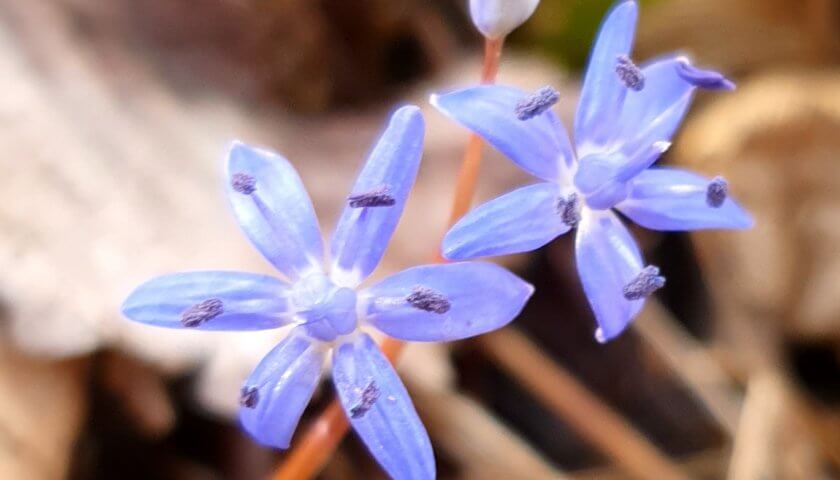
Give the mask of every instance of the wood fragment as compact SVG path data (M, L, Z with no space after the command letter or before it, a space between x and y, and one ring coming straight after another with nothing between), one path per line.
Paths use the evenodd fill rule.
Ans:
M172 429L176 420L175 410L166 388L161 374L148 365L126 356L114 353L110 353L104 356L101 376L101 380L106 388L119 400L119 408L124 409L140 433L150 437L161 437Z
M534 344L514 328L506 328L477 338L478 344L500 367L511 375L536 397L542 403L579 433L583 438L618 464L634 478L641 480L655 479L672 480L691 478L681 468L664 454L621 416L598 398L561 366L555 363Z
M784 381L777 372L768 371L755 374L748 384L747 393L738 427L727 480L769 480L781 478L777 475L780 437L784 432L781 427L786 406L786 398Z
M705 346L687 333L670 313L655 299L651 298L647 302L644 309L634 323L634 328L671 368L679 379L694 393L728 436L733 436L736 428L740 404L739 395L734 388L732 380Z
M66 477L71 460L73 446L83 420L87 402L86 388L89 362L87 358L61 361L52 361L30 357L16 350L5 340L0 345L0 479L52 480Z
M410 382L409 387L414 402L435 444L458 462L459 478L466 480L473 479L503 478L513 480L560 480L567 478L546 460L524 440L476 401L461 394L422 387Z
M727 461L730 454L729 449L713 449L709 450L676 459L677 463L693 478L705 480L720 480L725 474ZM626 480L630 477L624 472L613 466L570 473L570 479L575 480Z

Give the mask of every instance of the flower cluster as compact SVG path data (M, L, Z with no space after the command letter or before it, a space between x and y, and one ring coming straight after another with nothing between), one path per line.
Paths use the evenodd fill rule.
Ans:
M644 264L639 248L614 210L646 228L669 231L717 228L748 228L753 224L749 215L728 196L728 185L722 178L708 179L677 168L650 168L669 147L672 137L690 105L696 89L733 90L735 85L719 73L695 68L687 58L675 55L655 60L639 67L630 58L638 10L634 0L623 0L615 5L603 24L591 54L574 123L574 145L557 116L550 109L559 97L549 86L531 94L506 86L479 86L432 97L431 103L452 119L477 133L527 172L542 180L497 198L473 210L450 230L443 241L443 256L452 260L531 251L576 228L576 263L583 287L598 323L596 338L603 342L618 336L639 312L646 297L666 284L657 267Z
M468 261L412 267L371 285L363 284L379 263L402 212L420 164L425 124L417 106L397 109L356 180L330 240L328 257L311 201L293 166L279 155L235 142L227 156L227 194L234 214L246 236L283 277L225 271L184 272L155 278L137 288L123 304L123 314L131 320L162 327L201 330L258 330L292 326L289 335L262 359L240 390L241 424L259 443L285 449L320 380L324 364L330 359L332 380L349 421L379 463L393 478L426 479L436 476L430 440L399 377L367 331L373 329L404 341L437 342L458 340L498 329L515 319L533 292L532 286L495 264ZM636 67L630 54L638 7L634 0L621 0L607 17L592 53L575 122L574 146L551 108L561 98L550 86L531 94L507 86L480 86L432 97L431 103L454 120L476 132L525 170L542 180L481 205L458 222L444 237L442 248L446 258L458 261L533 250L576 228L576 260L583 286L599 325L595 337L604 342L620 334L642 307L645 298L666 284L658 267L644 264L638 247L614 210L645 227L661 230L750 227L752 220L730 197L724 178L706 179L683 170L650 167L667 148L697 88L727 90L735 86L719 73L697 69L686 58L673 56ZM477 26L490 40L504 36L530 16L539 0L471 0L470 9Z

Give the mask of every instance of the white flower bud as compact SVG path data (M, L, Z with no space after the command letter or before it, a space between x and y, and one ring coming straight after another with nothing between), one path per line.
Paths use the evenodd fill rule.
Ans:
M539 3L539 0L470 0L470 11L473 22L481 33L488 38L499 38L505 36L526 21L533 13Z

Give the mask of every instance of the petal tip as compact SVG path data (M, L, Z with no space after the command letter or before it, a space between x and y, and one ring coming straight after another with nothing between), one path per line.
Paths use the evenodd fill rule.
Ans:
M756 222L755 218L750 214L744 211L743 216L737 226L738 229L745 230L751 229L755 226Z
M130 312L132 308L130 301L132 297L129 297L122 303L119 309L121 315L125 318L131 321L135 321L133 317Z
M625 10L629 13L637 13L639 6L637 0L617 0L614 4L609 14L608 15L616 12L620 10Z
M466 260L458 254L461 246L454 238L454 236L457 232L458 223L456 223L444 236L440 246L440 251L443 258L452 261Z
M464 89L458 90L448 91L440 93L432 93L429 98L429 103L436 109L444 115L452 119L452 113L450 110L449 100L456 97L460 94L469 92L473 87L469 87Z
M283 439L273 438L261 434L262 432L256 431L248 426L248 422L245 421L244 416L249 409L244 408L240 408L239 422L242 429L258 444L264 447L280 450L285 450L290 447L291 439L287 438Z
M467 258L462 258L458 251L457 247L449 247L447 248L442 248L441 253L444 259L451 261L459 261L464 260Z
M603 330L601 328L597 328L594 333L594 337L598 343L603 344L607 343L608 339L604 336Z
M522 281L525 285L525 299L527 300L531 298L535 292L536 289L534 285L528 282Z
M629 325L632 320L632 318L626 325L619 329L605 333L602 327L598 327L594 334L595 339L598 343L603 345L608 343L620 336L626 329Z
M225 157L228 164L228 166L235 156L240 153L246 153L255 150L254 147L239 139L234 139L228 143Z
M398 116L422 117L421 109L417 105L411 104L406 104L396 109L392 115L394 117Z
M239 139L232 139L228 144L228 151L230 151L238 148L247 147L247 144L243 141Z

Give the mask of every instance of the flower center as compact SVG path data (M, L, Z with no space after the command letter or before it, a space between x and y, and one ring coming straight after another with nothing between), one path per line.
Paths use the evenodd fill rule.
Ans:
M631 186L622 168L627 165L627 161L623 155L618 154L603 155L599 154L591 154L581 159L574 177L574 184L578 191L583 195L586 206L595 210L603 210L611 208L629 196Z
M317 273L304 277L294 284L291 297L291 301L299 321L311 337L324 341L333 341L337 336L349 334L357 328L357 318L356 305L357 299L356 292L349 288L336 286L327 276L321 273Z

